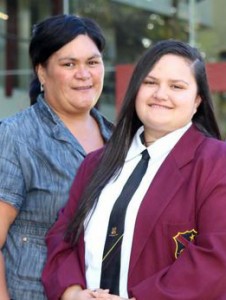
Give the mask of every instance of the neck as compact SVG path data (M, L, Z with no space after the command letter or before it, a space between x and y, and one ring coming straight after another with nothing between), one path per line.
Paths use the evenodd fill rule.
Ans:
M141 136L141 140L143 144L147 147L156 141L155 140L154 138L149 140L146 140L144 132L143 132Z
M152 140L154 141L146 141L143 143L147 146L148 146L154 143L156 141Z

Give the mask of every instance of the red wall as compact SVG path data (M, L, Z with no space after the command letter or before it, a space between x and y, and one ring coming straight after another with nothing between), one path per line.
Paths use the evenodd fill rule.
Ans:
M206 63L207 76L209 81L210 87L212 93L221 92L226 92L226 63L208 63L207 65ZM134 65L128 64L126 65L117 65L115 71L116 69L116 112L118 112L126 89L132 72L134 67Z

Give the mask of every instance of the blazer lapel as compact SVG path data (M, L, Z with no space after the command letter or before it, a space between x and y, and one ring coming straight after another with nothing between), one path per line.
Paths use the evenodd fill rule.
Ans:
M147 240L150 236L154 227L160 216L179 189L183 182L183 177L181 173L181 168L192 160L197 147L202 142L205 137L193 127L191 127L180 140L163 163L152 182L141 204L137 217L134 233L134 238L132 247L129 272L129 277L139 258Z

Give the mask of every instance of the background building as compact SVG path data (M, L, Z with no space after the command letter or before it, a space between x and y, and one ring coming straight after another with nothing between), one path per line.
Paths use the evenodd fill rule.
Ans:
M106 67L106 73L104 91L99 104L100 110L114 121L117 113L116 104L120 102L130 74L124 66L132 66L147 47L159 40L169 38L180 39L198 47L205 57L216 109L223 134L226 136L226 38L226 25L224 13L226 9L226 0L47 0L43 1L31 0L0 0L0 118L8 116L23 109L29 105L28 91L32 73L31 67L28 55L28 45L32 30L32 25L48 16L63 13L69 13L92 17L101 25L107 38L107 48L104 55L104 59Z

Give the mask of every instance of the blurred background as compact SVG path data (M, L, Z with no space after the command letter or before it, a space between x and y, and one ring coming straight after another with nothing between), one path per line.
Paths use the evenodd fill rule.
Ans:
M226 137L226 18L226 0L220 0L47 0L43 1L31 0L0 0L0 119L9 116L29 106L28 90L32 74L28 53L28 47L32 29L32 25L49 16L64 13L68 13L91 17L97 21L103 29L107 40L107 47L104 54L106 70L104 90L98 105L99 109L110 119L114 121L117 115L133 66L145 49L159 40L171 38L185 41L198 48L202 53L206 61L207 72L218 120L224 137Z

